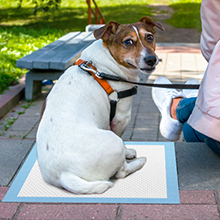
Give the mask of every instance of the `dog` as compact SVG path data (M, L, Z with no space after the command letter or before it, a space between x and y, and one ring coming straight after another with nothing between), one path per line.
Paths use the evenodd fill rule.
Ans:
M42 112L42 116L39 125L36 138L38 159L40 170L45 181L53 185L67 190L75 194L86 194L103 193L114 185L110 180L113 175L117 178L124 178L128 175L142 168L146 161L146 158L136 158L136 154L135 150L126 148L121 137L127 126L131 117L132 96L121 99L117 102L117 106L115 114L111 123L109 122L110 108L109 99L111 99L97 81L90 74L75 65L67 69L58 80L47 97ZM155 52L155 27L164 30L163 26L158 22L153 21L150 17L142 17L139 22L131 24L120 24L114 21L110 21L104 26L94 31L96 41L83 51L80 59L87 61L91 61L97 71L137 82L139 81L138 74L141 72L148 74L154 70L158 62L158 58ZM108 81L109 85L116 91L131 90L131 84L123 82ZM128 162L125 159L133 159Z

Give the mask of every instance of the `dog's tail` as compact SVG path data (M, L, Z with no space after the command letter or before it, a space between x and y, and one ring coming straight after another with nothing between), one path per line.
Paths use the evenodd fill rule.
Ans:
M87 181L79 177L67 172L63 173L62 173L60 177L60 183L62 187L71 192L75 194L99 194L104 192L113 186L113 183L109 181Z

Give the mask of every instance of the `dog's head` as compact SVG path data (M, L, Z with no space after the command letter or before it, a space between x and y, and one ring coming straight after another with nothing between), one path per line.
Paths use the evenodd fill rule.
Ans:
M125 24L121 25L115 21L111 21L101 28L94 31L94 35L96 39L102 39L104 45L109 51L118 64L122 65L127 68L137 69L144 73L151 73L155 68L158 62L158 58L155 52L155 41L154 36L155 32L154 27L158 27L160 29L164 31L164 29L161 23L153 21L150 17L142 17L139 22L131 24Z

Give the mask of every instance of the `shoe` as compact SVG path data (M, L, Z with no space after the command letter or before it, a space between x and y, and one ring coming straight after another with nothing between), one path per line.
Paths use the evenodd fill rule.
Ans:
M176 97L184 97L182 93L174 89L160 88L153 87L152 92L152 97L155 104L158 108L162 116L160 123L160 131L162 136L167 139L171 141L177 141L180 137L180 136L182 129L182 125L178 120L171 118L170 111L172 99ZM171 84L171 83L167 78L163 77L160 77L156 80L155 80L154 84Z
M197 97L198 95L198 91L200 90L196 89L183 89L182 92L183 96L188 97L186 98ZM200 81L199 80L194 78L190 78L185 84L193 85L194 84L200 84Z

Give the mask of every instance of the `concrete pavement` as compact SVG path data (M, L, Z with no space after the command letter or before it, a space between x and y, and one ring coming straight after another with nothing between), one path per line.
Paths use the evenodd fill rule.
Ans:
M220 196L220 159L215 155L202 143L185 143L182 136L181 139L175 143L180 194L180 205L130 204L62 204L17 203L0 203L0 219L108 219L219 219ZM0 201L2 200L4 196L34 143L42 104L47 94L47 88L40 98L30 103L23 100L8 113L0 122ZM200 52L199 44L172 44L162 43L157 45L157 53L162 60L159 64L156 71L148 77L144 75L141 77L141 81L153 82L158 76L164 75L174 83L186 82L189 78L196 78L201 80L205 71L207 64ZM160 135L159 129L160 114L153 102L151 95L151 88L139 86L138 93L134 98L131 121L123 136L123 140L146 141L168 141Z

